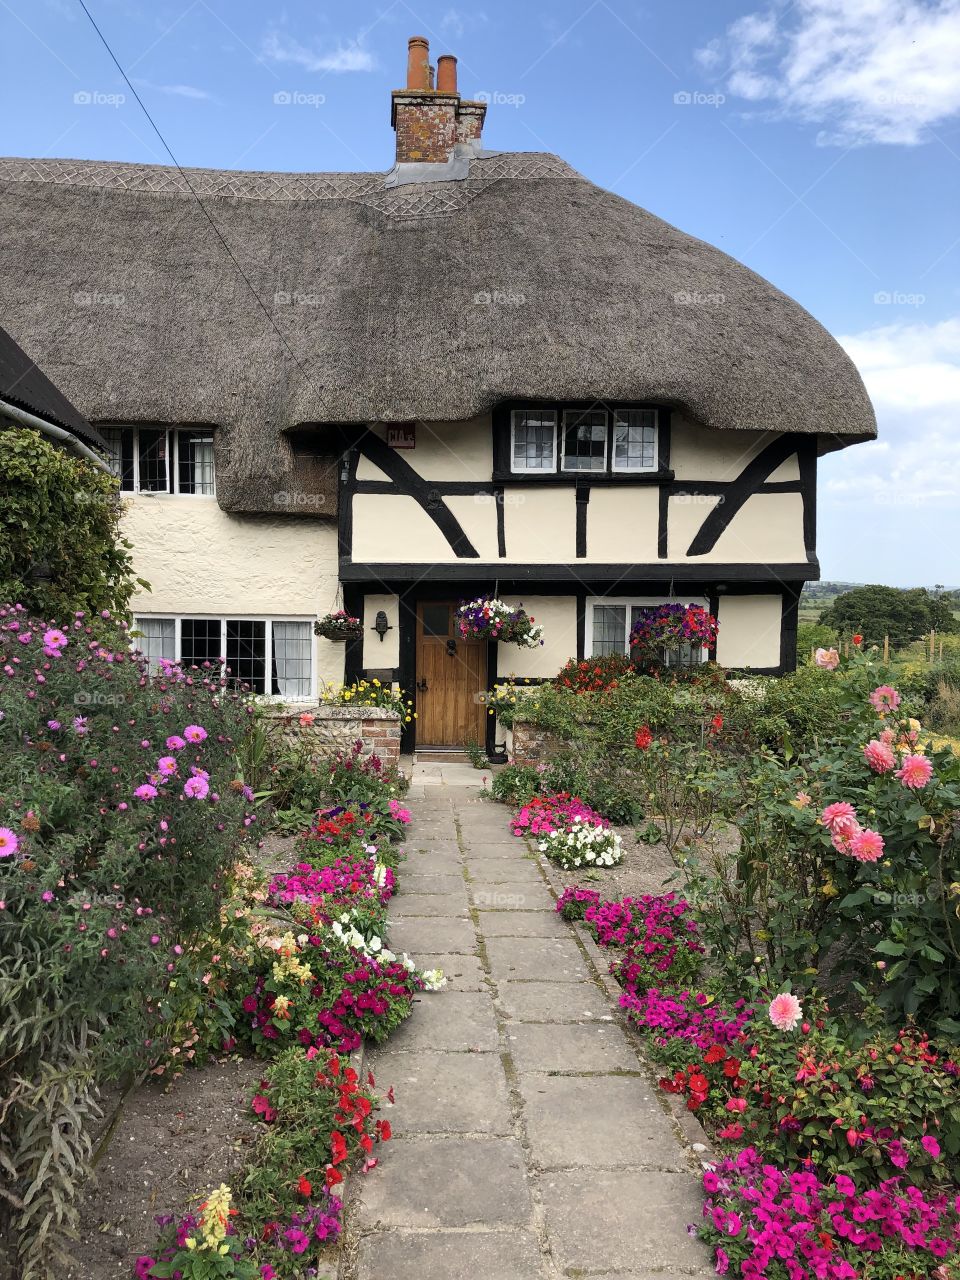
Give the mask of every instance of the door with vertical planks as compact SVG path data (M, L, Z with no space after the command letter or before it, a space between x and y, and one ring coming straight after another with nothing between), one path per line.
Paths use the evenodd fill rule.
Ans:
M457 604L452 602L420 601L417 608L416 667L417 701L417 749L462 747L468 742L485 743L486 717L484 701L479 695L486 689L487 671L487 640L464 640L458 633L456 621Z

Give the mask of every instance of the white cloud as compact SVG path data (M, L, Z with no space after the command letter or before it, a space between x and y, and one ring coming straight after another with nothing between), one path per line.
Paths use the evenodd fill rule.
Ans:
M709 71L724 76L730 93L757 104L768 103L772 113L822 125L817 141L824 145L860 145L871 143L914 145L925 140L925 131L960 112L960 0L796 0L791 4L780 0L772 8L744 16L730 25L724 36L696 52L697 60Z
M206 90L194 86L183 84L157 84L144 80L139 79L134 82L138 87L172 96L177 96L193 100L216 101L214 95Z
M264 55L272 61L298 65L311 72L369 72L375 69L376 64L373 55L358 43L340 44L335 48L318 51L310 49L289 37L272 30L264 38L262 48Z
M847 500L861 498L890 505L920 506L926 503L948 501L954 509L960 499L960 323L960 317L936 323L896 323L838 338L858 367L877 412L879 440L827 458L823 464L825 497L842 496Z

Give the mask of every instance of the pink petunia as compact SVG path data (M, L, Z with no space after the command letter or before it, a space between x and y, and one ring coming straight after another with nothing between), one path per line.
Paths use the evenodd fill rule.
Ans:
M899 693L890 685L880 685L869 696L869 700L879 715L884 715L894 710L900 705L901 699Z
M19 846L19 839L15 832L6 826L0 828L0 858L5 858L15 854Z
M941 1148L939 1142L931 1135L925 1135L920 1139L921 1145L928 1155L934 1160L938 1160L941 1155Z
M853 836L850 842L849 852L856 859L862 862L876 862L882 857L884 848L884 840L879 833L870 829L863 829Z
M933 774L933 766L931 762L924 754L911 754L904 757L902 765L895 775L905 787L916 790L924 788L929 782Z
M205 778L193 776L185 784L183 790L184 795L191 798L203 799L209 794L209 785Z
M205 740L207 736L207 732L202 726L196 725L187 725L183 731L183 736L189 743L199 743Z
M768 1011L769 1019L777 1029L783 1031L792 1031L799 1023L802 1017L802 1007L799 1000L791 993L781 993L771 1001Z
M867 764L875 773L882 774L889 772L895 768L896 762L896 756L890 745L874 738L863 748L863 755Z

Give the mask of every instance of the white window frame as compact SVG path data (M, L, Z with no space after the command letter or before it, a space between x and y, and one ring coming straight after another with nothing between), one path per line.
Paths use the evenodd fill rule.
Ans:
M198 432L208 430L200 426L173 427L160 424L104 423L101 428L107 432L131 431L133 435L133 489L120 492L161 498L171 496L205 499L216 499L216 467L215 456L212 471L213 491L209 493L193 493L180 491L179 466L179 435L181 431ZM164 431L167 439L168 479L168 488L164 490L141 490L139 464L139 433L141 428ZM213 437L213 428L209 432Z
M658 409L614 409L612 416L612 421L610 425L610 461L612 474L646 474L657 471L659 467L659 435L660 417ZM649 412L653 414L653 462L650 467L617 465L616 442L615 434L620 416L631 412Z
M558 428L558 412L553 409L539 411L535 409L511 411L510 452L510 471L515 474L533 474L537 475L556 474L557 468ZM521 466L517 464L515 446L516 438L517 416L524 413L538 413L542 418L553 417L553 447L549 466Z
M179 662L182 651L182 623L184 619L212 621L219 621L220 628L220 657L226 658L226 626L228 619L237 621L266 623L265 632L265 671L268 677L272 670L273 648L273 622L298 622L312 626L313 618L300 615L265 615L236 612L219 615L191 611L181 615L169 613L150 613L139 611L134 613L134 630L139 619L174 621L175 627L175 661ZM295 699L280 694L256 693L255 697L264 701L283 703L308 703L317 701L317 665L316 644L314 640L310 648L310 692ZM137 644L135 639L131 647L136 648Z
M705 609L709 609L709 601L703 597L651 596L647 597L627 596L588 597L586 604L586 611L584 645L584 659L594 657L593 648L594 626L594 608L600 606L623 606L625 617L623 644L623 655L629 656L628 644L631 627L630 616L632 607L645 607L669 604L697 605ZM705 646L701 650L701 662L708 661L709 650Z
M611 426L609 410L604 409L567 409L563 411L560 423L561 452L560 473L567 475L592 476L602 476L610 473L608 468ZM591 412L602 413L604 418L603 457L601 466L588 468L566 468L566 448L567 418L575 419Z

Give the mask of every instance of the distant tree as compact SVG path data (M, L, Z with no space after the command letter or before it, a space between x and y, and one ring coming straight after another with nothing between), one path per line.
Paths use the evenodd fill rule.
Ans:
M863 634L865 645L880 645L887 634L893 648L902 648L931 630L955 631L959 626L951 611L948 600L932 595L924 588L901 589L875 584L857 587L837 597L830 607L820 614L820 624L834 628L842 637L857 633Z

